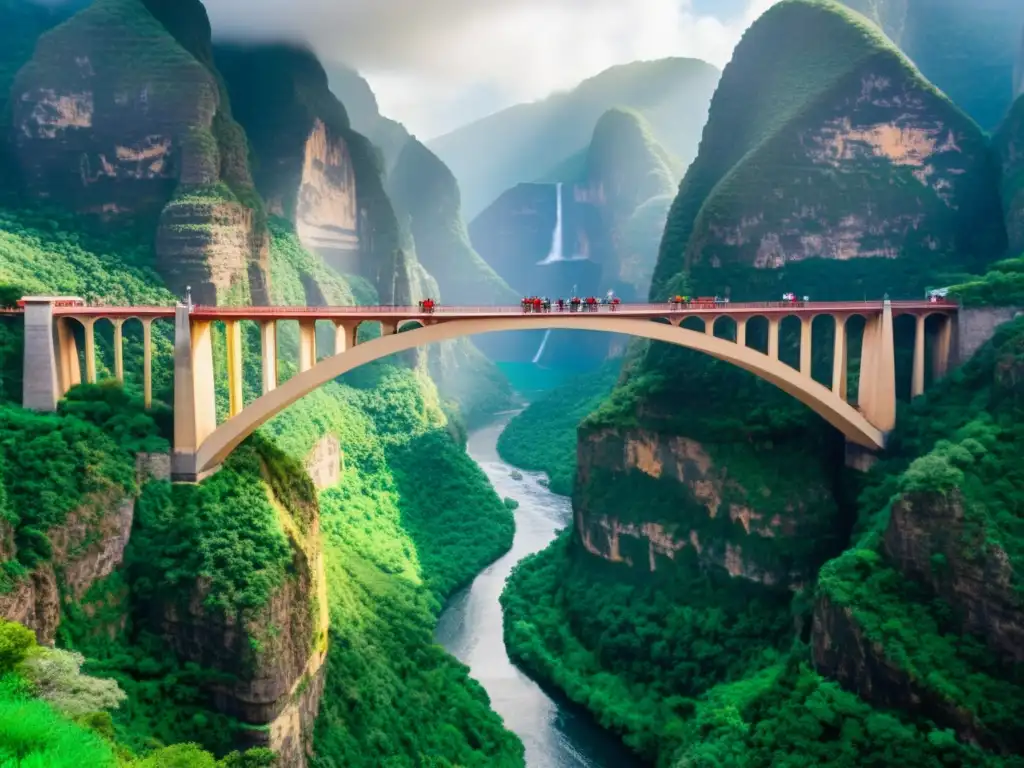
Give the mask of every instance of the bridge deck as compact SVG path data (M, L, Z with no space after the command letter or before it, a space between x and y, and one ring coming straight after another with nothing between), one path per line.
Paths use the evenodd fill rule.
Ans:
M525 312L521 306L437 306L429 313L416 306L328 306L322 307L276 306L224 307L196 305L190 315L197 320L350 320L370 321L442 319L446 320L499 318L511 315L527 317L559 313L556 307L543 313ZM695 303L679 306L668 304L620 304L613 309L610 305L599 305L596 312L581 311L573 313L566 308L560 313L584 317L588 315L614 313L618 316L645 319L685 316L746 316L763 315L786 316L807 316L823 314L850 314L882 312L883 301L840 302L761 302ZM155 306L91 306L53 306L53 314L60 316L123 318L173 318L176 308ZM948 301L908 300L891 302L893 315L932 312L950 312L958 309L958 304ZM21 309L4 312L16 313Z

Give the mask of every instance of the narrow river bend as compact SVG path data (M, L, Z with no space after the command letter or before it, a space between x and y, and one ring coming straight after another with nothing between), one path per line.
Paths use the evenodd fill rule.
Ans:
M543 474L523 472L520 480L513 479L515 468L501 461L496 450L497 438L514 414L507 414L491 425L473 432L468 439L468 453L481 467L500 496L517 499L515 540L510 551L478 575L470 586L454 595L442 614L436 632L437 641L467 666L489 694L493 709L504 719L505 725L523 740L528 768L627 768L639 763L615 738L599 728L587 714L564 701L556 701L510 662L504 646L499 598L509 573L518 561L545 548L571 520L571 500L554 494L539 482Z

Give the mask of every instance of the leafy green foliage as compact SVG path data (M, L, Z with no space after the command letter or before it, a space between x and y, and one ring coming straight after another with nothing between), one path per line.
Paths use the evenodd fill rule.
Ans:
M62 650L40 647L34 649L16 668L17 673L29 683L37 697L48 702L59 712L71 718L81 717L96 712L117 708L126 697L115 681L91 677L81 673L81 667L85 660L81 654Z
M904 765L937 768L944 766L1019 766L1022 762L1017 757L995 758L958 741L951 731L905 722L892 713L877 710L833 682L824 680L799 660L801 654L794 654L788 661L742 681L713 689L697 707L695 715L683 732L684 745L673 764L678 768L801 768L810 764L844 767Z
M85 765L100 768L116 768L118 763L113 750L100 736L85 728L65 719L43 701L31 700L12 701L0 699L0 764L6 768L80 768Z
M15 622L0 620L0 675L5 675L24 659L28 653L35 645L35 636L30 630Z
M755 584L731 584L728 577L702 571L692 554L680 553L681 562L665 578L646 583L630 575L626 568L590 563L587 553L576 554L568 535L563 535L552 547L518 564L502 596L506 644L513 659L591 710L602 725L623 734L625 742L648 760L674 749L681 719L693 711L693 698L716 683L740 677L776 661L789 638L792 621L787 608L790 597L786 591L765 589Z
M550 481L550 489L555 493L563 495L571 494L576 472L576 428L610 393L618 375L619 361L611 361L594 373L573 376L561 386L543 395L512 419L499 437L497 447L503 460L525 470L546 472Z
M1024 256L1000 261L990 265L987 272L983 275L950 287L950 295L967 307L990 306L1008 306L1015 307L1024 306Z
M179 599L190 591L200 577L209 584L205 604L227 611L260 608L283 582L292 557L291 549L266 491L258 449L250 442L237 448L219 472L199 485L173 485L168 482L151 482L145 486L136 506L136 521L129 561L135 590L155 598Z
M136 487L133 457L98 428L81 419L31 413L7 406L0 406L0 469L7 499L6 520L14 529L18 562L28 568L50 558L52 551L47 535L48 529L63 523L70 511L81 509L82 514L105 514L105 506L132 493Z

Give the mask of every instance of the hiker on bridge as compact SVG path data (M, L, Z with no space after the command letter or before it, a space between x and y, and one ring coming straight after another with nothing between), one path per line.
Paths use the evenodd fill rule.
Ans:
M433 313L435 306L434 300L430 298L419 301L420 310L428 313Z

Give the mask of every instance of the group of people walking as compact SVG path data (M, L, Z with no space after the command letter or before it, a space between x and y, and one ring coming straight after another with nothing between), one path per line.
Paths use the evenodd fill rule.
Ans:
M532 312L536 313L556 311L561 312L565 311L574 312L588 311L592 312L598 311L601 306L609 307L613 312L620 303L620 299L616 297L609 297L597 298L592 296L583 298L575 296L567 300L560 298L553 301L547 297L526 297L522 299L521 304L524 312Z

